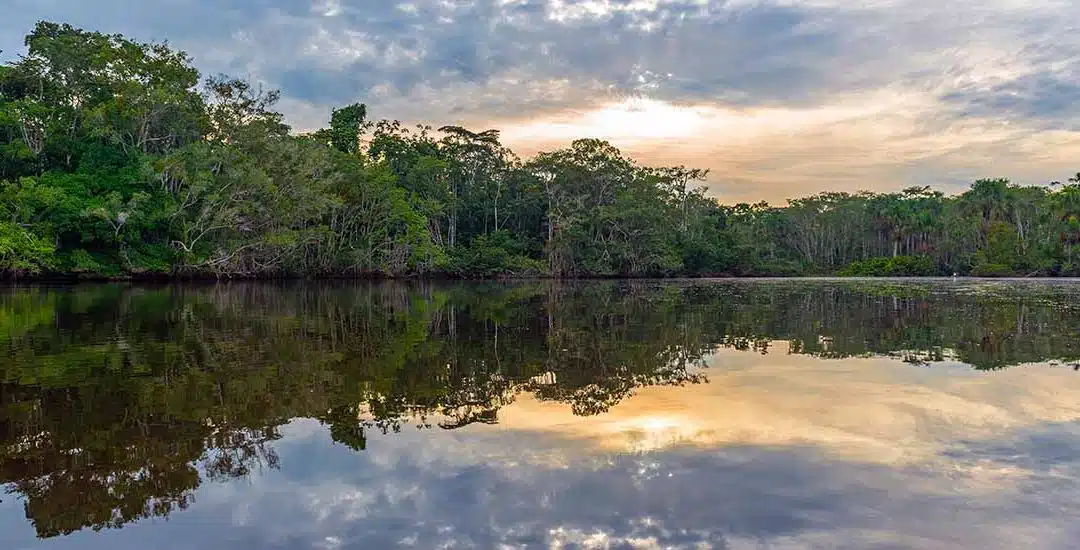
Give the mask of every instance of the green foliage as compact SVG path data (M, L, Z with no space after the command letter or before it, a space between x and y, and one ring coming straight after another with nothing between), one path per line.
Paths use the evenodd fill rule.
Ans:
M106 272L108 268L97 260L87 251L83 249L76 249L66 254L61 263L62 269L66 272L77 274L88 274L92 275Z
M362 104L355 104L339 109L335 109L332 113L330 125L330 139L332 147L345 154L356 154L359 150L359 140L363 123L366 117L366 106Z
M466 277L480 278L506 276L533 277L542 275L546 267L542 261L529 257L527 247L510 232L505 230L501 230L476 237L470 246L456 249L451 260L451 270L455 273Z
M52 244L19 225L8 222L0 222L0 273L6 273L16 276L39 273L53 265L55 248Z
M939 274L931 258L924 256L898 256L889 258L883 257L871 258L866 260L854 262L842 270L838 274L842 276L863 277L888 277L911 276L931 276Z
M434 243L428 230L428 219L413 208L409 203L406 191L400 188L393 188L390 193L390 210L389 221L390 233L389 250L384 264L389 275L394 276L420 272L430 272L440 270L446 266L446 253Z
M146 243L137 243L126 250L126 258L129 272L134 275L165 275L171 273L176 263L176 250L163 243L152 244Z
M1004 276L1015 275L1021 263L1019 238L1016 228L1005 222L995 222L988 225L986 237L987 245L983 248L976 252L972 274L978 276Z
M406 128L398 121L369 122L367 105L357 102L332 111L327 129L294 136L276 106L280 93L224 74L202 79L186 54L161 43L144 43L52 22L39 22L26 38L27 55L0 67L0 218L7 223L3 273L122 277L156 275L232 277L361 276L402 277L433 275L591 277L862 274L867 276L954 273L993 275L1077 275L1080 262L1080 174L1059 188L1015 185L1004 179L982 179L954 198L921 186L890 193L826 193L790 200L786 206L755 204L722 205L697 187L708 173L693 168L640 166L605 140L581 139L523 162L501 143L498 129L472 130L459 126Z
M980 258L980 262L973 266L970 275L980 277L1007 277L1016 275L1015 271L1011 265L990 263Z

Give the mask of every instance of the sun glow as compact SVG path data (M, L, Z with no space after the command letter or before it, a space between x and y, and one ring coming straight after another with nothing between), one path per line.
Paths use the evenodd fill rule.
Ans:
M708 116L701 108L676 106L662 101L640 97L633 97L618 102L610 103L586 112L563 116L545 121L537 121L520 128L521 133L534 138L571 139L583 136L589 136L616 141L639 141L661 139L688 138L699 134L708 122Z
M879 92L871 97L857 98L840 105L815 108L786 108L774 107L744 108L706 104L678 105L642 96L631 97L583 111L567 111L544 118L518 122L503 128L503 139L524 151L559 146L567 141L582 137L593 137L610 141L632 152L653 150L656 145L678 143L681 154L716 156L717 149L745 148L751 151L759 151L766 143L775 144L776 140L797 141L805 146L807 141L820 142L822 132L839 125L851 126L879 114L885 109L906 108L910 110L920 107L910 98ZM863 133L889 134L879 125L863 125Z
M640 452L660 449L691 441L699 429L697 423L684 418L646 416L633 418L625 422L614 423L612 431L627 438L626 444L629 449Z
M639 453L676 448L724 449L745 446L772 447L815 447L836 457L882 464L909 464L942 461L942 467L970 469L970 480L990 483L1020 475L1016 470L999 464L960 464L943 453L958 434L973 438L991 437L1003 430L1044 423L1076 422L1080 417L1079 390L1068 383L1074 373L1069 369L1049 369L1034 375L1026 369L1012 369L996 375L993 381L978 377L944 377L903 367L894 359L870 358L839 361L803 356L748 353L721 349L709 361L706 385L640 387L634 395L599 416L579 417L563 404L544 402L526 394L499 412L501 429L551 434L570 441L590 443L587 449L605 457L609 453ZM775 345L783 350L788 343L776 341Z

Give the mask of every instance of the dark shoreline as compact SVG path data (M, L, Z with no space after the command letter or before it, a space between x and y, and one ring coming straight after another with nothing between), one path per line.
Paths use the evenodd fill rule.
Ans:
M767 275L747 274L739 275L725 274L676 275L669 276L583 275L569 277L559 277L544 275L477 277L442 274L429 274L405 276L369 275L243 275L219 276L202 274L186 275L138 275L116 276L94 275L42 275L0 278L0 283L13 284L23 283L36 284L121 283L144 283L155 284L239 282L478 282L506 282L551 281L560 282L583 281L659 281L718 280L890 280L909 281L932 280L974 281L983 280L1006 280L1057 281L1080 280L1076 277L1051 275L1013 276L846 276L831 274L809 275Z

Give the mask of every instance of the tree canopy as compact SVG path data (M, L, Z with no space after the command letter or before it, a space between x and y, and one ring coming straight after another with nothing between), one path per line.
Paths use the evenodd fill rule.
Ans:
M918 186L892 193L824 193L775 206L764 203L723 205L703 193L704 169L642 166L605 141L579 138L564 148L522 160L502 144L497 129L474 130L455 125L409 128L396 121L370 121L368 106L359 102L332 110L328 127L304 135L293 132L275 109L280 93L223 74L203 78L187 55L168 46L42 21L25 38L26 54L0 67L0 274L126 277L157 276L268 277L368 276L551 277L846 274L853 275L1080 275L1080 175L1050 186L1017 186L1004 179L981 179L957 197Z

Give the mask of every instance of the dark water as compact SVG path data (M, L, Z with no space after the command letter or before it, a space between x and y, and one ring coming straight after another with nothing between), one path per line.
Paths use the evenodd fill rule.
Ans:
M598 282L575 284L231 284L184 286L13 287L0 292L0 549L308 548L1080 548L1080 315L1080 282L984 281L805 281Z

